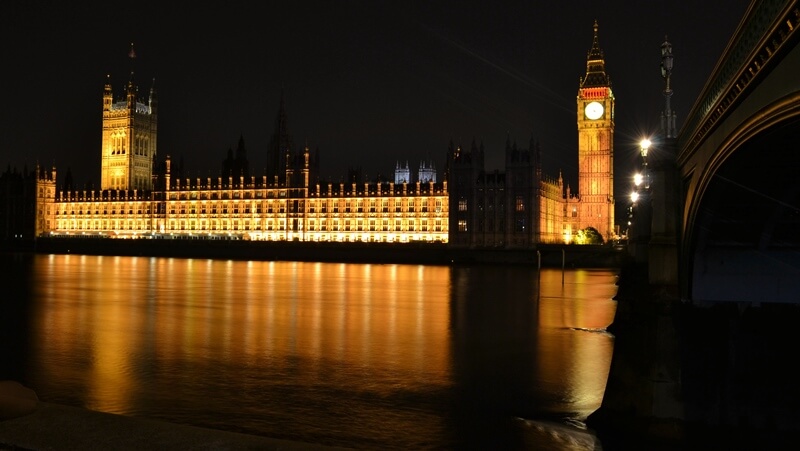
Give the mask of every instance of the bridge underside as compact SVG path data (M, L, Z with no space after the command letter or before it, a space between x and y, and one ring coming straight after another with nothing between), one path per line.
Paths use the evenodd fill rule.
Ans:
M729 156L714 175L700 203L694 237L692 261L691 297L693 301L789 302L800 303L800 118L794 117L763 131L749 140Z

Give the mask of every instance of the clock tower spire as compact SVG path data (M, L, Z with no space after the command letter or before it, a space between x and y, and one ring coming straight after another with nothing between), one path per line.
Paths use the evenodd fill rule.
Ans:
M590 227L595 228L606 241L615 235L614 212L613 175L614 98L609 77L606 73L604 55L599 45L598 30L598 22L595 20L592 46L587 54L586 74L580 79L577 101L578 151L579 159L579 208L574 229L580 230Z

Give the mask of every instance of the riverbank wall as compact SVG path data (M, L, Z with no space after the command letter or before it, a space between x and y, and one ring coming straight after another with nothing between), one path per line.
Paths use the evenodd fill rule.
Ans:
M619 267L629 257L625 249L611 246L547 245L540 244L532 248L520 249L494 248L457 248L444 243L301 242L287 241L274 242L239 240L132 239L92 238L60 238L40 238L33 242L6 243L0 250L27 251L45 254L71 254L219 259L270 261L288 261L399 264L463 265L476 264L506 264L548 267L585 268L593 267L604 268Z

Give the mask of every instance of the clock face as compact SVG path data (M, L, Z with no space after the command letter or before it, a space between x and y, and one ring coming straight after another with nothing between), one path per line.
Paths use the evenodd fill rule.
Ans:
M588 104L585 108L585 114L588 119L593 120L599 119L603 115L604 109L601 103L595 101Z

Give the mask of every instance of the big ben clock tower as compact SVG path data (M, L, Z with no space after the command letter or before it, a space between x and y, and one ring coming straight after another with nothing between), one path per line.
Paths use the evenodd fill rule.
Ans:
M579 188L578 193L580 200L577 204L577 222L578 230L593 226L607 241L614 233L613 158L614 114L614 99L609 78L605 71L605 65L603 53L598 44L598 24L595 20L593 43L588 53L586 75L581 78L577 99L578 151L579 159Z

